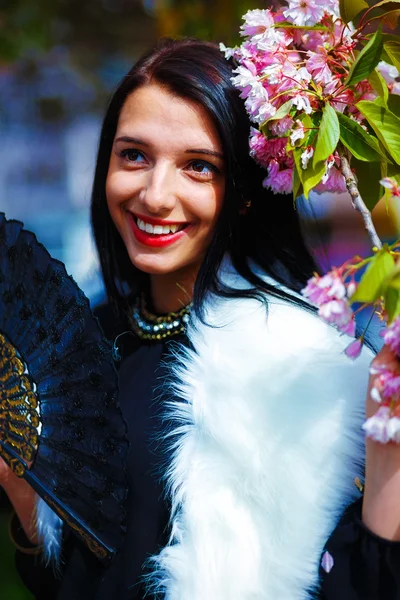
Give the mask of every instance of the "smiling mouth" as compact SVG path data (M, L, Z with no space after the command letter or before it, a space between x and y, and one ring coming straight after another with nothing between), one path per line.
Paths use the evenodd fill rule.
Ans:
M169 223L164 225L158 224L152 224L145 221L139 218L134 215L132 215L135 222L139 230L147 234L155 236L162 236L174 234L184 230L190 223Z

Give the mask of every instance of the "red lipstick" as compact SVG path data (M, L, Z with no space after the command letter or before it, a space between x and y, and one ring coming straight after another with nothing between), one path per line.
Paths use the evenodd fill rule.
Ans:
M170 245L178 240L185 235L187 230L190 226L186 227L186 228L175 233L163 234L151 234L140 229L137 225L135 217L137 217L153 225L162 225L175 224L176 222L152 218L147 217L143 218L138 215L133 216L131 213L128 217L134 236L138 242L144 245L155 248L161 248Z

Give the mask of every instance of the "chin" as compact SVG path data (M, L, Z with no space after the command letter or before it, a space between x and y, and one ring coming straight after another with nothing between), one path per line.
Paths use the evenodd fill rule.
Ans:
M157 257L155 255L149 256L139 256L135 254L133 257L131 254L130 258L133 265L139 270L150 275L165 275L177 271L181 269L183 265L176 265L169 261L165 260L165 258Z

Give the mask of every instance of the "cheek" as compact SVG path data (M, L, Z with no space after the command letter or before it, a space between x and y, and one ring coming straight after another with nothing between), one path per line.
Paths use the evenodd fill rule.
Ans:
M202 220L205 225L209 228L213 228L217 221L223 205L225 192L225 184L221 183L220 185L214 187L212 192L204 203L198 205L203 207L202 214Z
M109 173L106 183L106 193L108 204L118 204L130 198L134 190L133 188L134 180L129 174L121 172L114 173Z

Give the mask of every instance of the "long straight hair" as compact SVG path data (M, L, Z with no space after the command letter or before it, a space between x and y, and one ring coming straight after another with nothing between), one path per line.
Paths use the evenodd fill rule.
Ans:
M261 185L266 172L249 157L249 142L250 124L244 105L231 81L233 65L226 61L216 45L194 39L173 40L164 38L148 53L140 59L123 79L112 97L102 126L92 195L91 212L93 229L108 298L121 316L129 310L129 299L145 286L148 277L133 266L123 242L110 216L107 205L105 188L110 156L120 113L127 97L138 88L150 83L156 83L179 97L193 101L205 108L213 121L220 137L226 164L226 186L225 197L213 237L197 276L194 291L194 307L200 318L204 318L203 307L206 294L212 292L219 295L257 297L265 301L265 293L287 299L308 308L308 304L287 292L265 282L251 267L252 262L256 263L261 269L291 290L298 291L317 268L304 242L299 220L291 196L270 194ZM248 289L234 290L221 283L217 273L225 254L229 254L234 267L249 283Z

